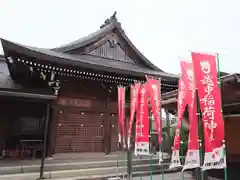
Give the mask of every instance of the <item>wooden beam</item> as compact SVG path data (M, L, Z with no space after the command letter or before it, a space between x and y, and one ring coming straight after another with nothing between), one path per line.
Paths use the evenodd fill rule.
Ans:
M227 115L224 115L224 118L239 117L240 117L240 114L231 114Z
M56 105L56 103L53 107L52 105L52 111L53 109L52 113L53 115L50 121L50 132L47 134L51 135L49 137L49 143L48 154L46 155L51 156L55 153L56 134L57 126L58 119L60 112L59 106Z
M41 179L45 178L43 177L44 169L44 162L46 157L47 149L47 140L48 130L50 115L50 104L47 104L47 106L45 120L44 135L43 148L41 161L40 170L40 179Z
M40 94L34 93L19 92L9 91L4 91L0 90L0 96L5 96L20 97L35 99L48 100L53 100L57 99L57 96L53 95Z
M178 103L177 102L177 98L173 98L166 100L162 100L161 103L161 105L165 105Z
M225 107L237 106L240 105L240 102L235 102L237 103L232 103L222 105Z
M172 91L170 91L162 94L162 99L165 99L163 100L168 99L173 97L177 97L178 89Z
M162 106L172 104L176 104L177 102L177 98L170 98L172 99L162 100L161 99L161 104ZM130 107L130 103L125 103L125 108L129 108ZM151 108L151 104L149 102L148 107Z

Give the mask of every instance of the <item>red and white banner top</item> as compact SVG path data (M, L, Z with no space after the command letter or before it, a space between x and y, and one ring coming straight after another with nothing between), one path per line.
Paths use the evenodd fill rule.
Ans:
M187 104L190 104L191 102L191 94L189 94L189 82L190 76L192 76L192 62L182 61L180 63L181 69L181 73L178 86L178 102L177 106L178 112L178 119L176 131L174 141L174 150L179 150L180 148L180 130L182 121Z
M202 114L202 121L204 125L204 132L205 152L211 152L215 149L221 147L224 139L224 122L222 117L221 106L221 98L220 89L218 85L217 59L215 55L204 54L196 53L192 53L192 58L195 78L196 80L196 84L200 101L200 106Z

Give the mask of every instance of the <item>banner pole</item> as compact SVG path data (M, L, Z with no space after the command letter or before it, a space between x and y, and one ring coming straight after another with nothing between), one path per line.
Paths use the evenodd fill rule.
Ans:
M120 92L119 87L120 89L121 85L118 85L118 107L117 122L117 131L118 129L117 139L118 143L117 141L117 165L116 163L117 167L118 176L120 179L121 175L120 165L121 157L121 141L120 136L121 138L120 122L119 124L120 118L119 120L120 114L119 116L120 112L120 109L121 107L119 103L120 99L121 95L120 97Z
M125 166L124 178L125 180L126 175L127 177L128 171L128 155L127 140L127 134L125 137L125 142L124 157L124 168Z
M121 162L120 166L122 167L120 167L122 170L121 174L122 172L122 179L124 179L124 168L125 170L124 165L124 159L125 161L124 152L124 134L123 130L124 132L123 125L121 125L122 132L121 141L121 151L120 155L122 155L120 157L121 161L119 162ZM125 103L125 99L122 97L121 96L123 103ZM123 110L124 109L121 109L121 114ZM124 117L125 119L125 114ZM123 118L122 116L121 118ZM124 106L125 108L125 105Z
M143 173L141 172L143 169L141 165L142 160L142 156L140 154L140 173L141 171L140 176L140 180L143 180Z
M122 163L123 171L122 178L125 179L125 175L126 169L125 162L126 158L124 144L124 138L125 138L123 135L123 142L122 155L123 156L122 159L123 159Z
M164 168L163 155L163 141L161 147L162 163L162 166L161 164L162 170L162 180L164 180Z
M150 180L152 180L152 146L153 148L152 143L152 135L153 133L152 128L153 130L152 125L152 119L153 121L152 117L152 113L150 110L150 118L149 116L150 124L150 142L151 146L150 153L150 169L149 167L150 171Z
M221 81L220 76L221 78L220 71L220 66L219 59L219 55L217 52L216 56L217 64L218 78L218 83L220 91L221 105L221 112L223 115L222 104L222 96L221 85ZM227 167L225 167L224 170L224 180L227 180ZM225 144L225 140L221 143L223 143L224 151L224 155L226 159L226 151Z
M123 134L126 136L123 136L123 178L124 180L127 172L127 168L126 164L127 160L127 155L125 150L126 150L127 145L126 141L127 135L126 127L127 129L126 113L125 106L126 108L125 104L126 98L126 90L125 88L127 87L124 87L124 102L123 100L124 106L123 105L124 111L124 117L123 122L124 120L124 125L125 125L123 130L124 132Z
M127 156L127 160L128 172L127 170L128 174L128 180L132 180L132 150L131 145L129 145L128 150Z
M202 124L201 121L201 112L200 107L197 90L196 91L197 94L196 95L197 99L196 97L197 105L197 113L199 128L198 126L199 131L198 129L199 135L199 146L200 162L200 166L203 164L203 137L202 137L200 132L204 131L203 130ZM204 177L203 172L201 168L202 167L200 167L198 172L200 171L199 176L200 176L200 180L204 180Z
M161 155L162 160L161 158L162 162L161 166L162 168L161 167L162 173L162 180L164 180L164 169L163 156L163 137L162 128L161 130L162 135L161 144L161 149L160 147ZM162 108L160 108L160 119L162 122Z
M180 140L180 154L181 158L180 161L182 165L183 163L183 141ZM184 131L183 130L182 125L183 127L183 121L182 119L181 124L180 132ZM184 180L184 173L182 170L181 174L182 172L182 180ZM181 138L181 137L180 136L180 138Z
M183 163L183 145L183 141L180 141L180 143L182 146L182 147L180 146L180 152L181 160L180 161L182 165ZM184 172L182 170L181 174L182 172L182 180L184 180Z
M203 140L199 139L200 153L200 165L204 164L203 163L203 150L202 141ZM204 180L204 177L203 172L200 166L200 180Z
M120 169L122 169L122 173L121 171L122 175L123 180L124 178L125 165L124 167L125 162L124 147L124 137L122 132L121 141L121 147L120 160L121 164L120 162Z
M132 180L132 134L129 133L129 131L126 132L128 132L127 139L127 178L128 180ZM129 128L130 127L126 128L129 129Z

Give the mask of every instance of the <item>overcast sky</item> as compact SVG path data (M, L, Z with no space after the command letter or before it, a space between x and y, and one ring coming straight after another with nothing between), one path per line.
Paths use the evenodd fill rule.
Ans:
M190 58L189 51L194 51L220 53L220 67L222 71L233 72L240 72L239 52L240 48L240 10L239 12L240 2L237 0L117 0L33 0L0 0L0 37L26 45L47 48L52 48L80 38L98 29L105 19L112 15L115 10L117 11L117 17L126 33L133 43L147 58L164 71L175 73L179 73L179 60ZM3 53L1 46L0 53Z

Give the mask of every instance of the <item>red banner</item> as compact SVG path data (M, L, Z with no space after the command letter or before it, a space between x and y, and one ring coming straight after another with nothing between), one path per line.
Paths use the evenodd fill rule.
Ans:
M187 72L189 83L188 88L189 92L187 93L191 94L191 103L188 104L189 120L190 127L189 130L188 149L186 156L185 163L183 170L196 168L199 167L200 167L200 160L198 136L198 125L197 106L196 87L193 72L192 66Z
M118 87L118 121L119 129L121 129L119 133L121 133L124 138L125 136L125 87Z
M224 155L224 150L222 145L224 138L224 122L222 117L221 106L221 97L220 90L218 86L218 77L216 57L215 55L204 54L196 53L192 53L192 57L194 72L196 79L196 85L198 89L198 93L200 101L200 106L202 114L202 118L204 133L204 139L205 153L203 169L205 170L210 169L218 169L226 167L226 163Z
M134 119L135 112L137 111L138 102L139 96L139 92L140 84L135 84L131 86L131 97L130 112L130 116L128 130L128 137L127 141L128 147L129 149L131 145L132 127L132 126Z
M140 88L139 93L139 99L137 111L136 126L135 149L135 155L149 155L149 119L148 100L148 88L147 84L143 84Z
M130 116L129 125L128 134L130 138L131 136L132 130L132 126L134 118L134 117L138 103L139 93L140 84L135 84L131 86L131 97L130 112Z
M177 106L178 110L177 115L178 113L178 120L175 135L174 140L174 144L170 168L180 167L181 166L179 153L180 147L180 133L181 125L184 113L186 107L189 102L190 97L189 96L188 86L189 86L187 71L189 71L189 69L192 69L192 63L184 61L182 61L180 62L181 72L180 77L178 85L178 102Z
M162 142L162 129L161 112L161 106L160 102L161 96L161 85L160 80L150 79L152 78L147 78L147 82L149 90L150 96L150 102L151 102L153 118L155 123L156 130L158 134L158 141L160 145Z

